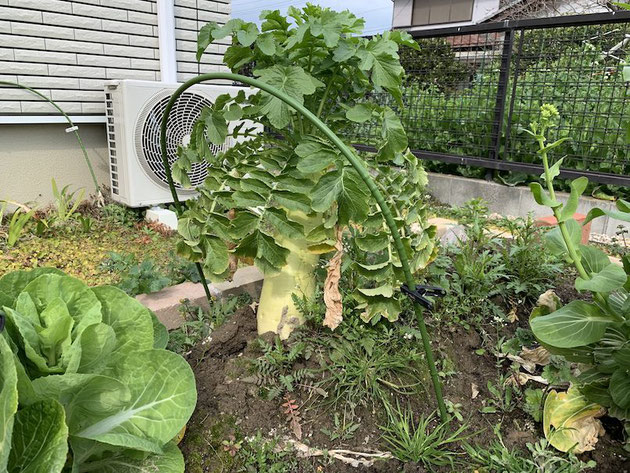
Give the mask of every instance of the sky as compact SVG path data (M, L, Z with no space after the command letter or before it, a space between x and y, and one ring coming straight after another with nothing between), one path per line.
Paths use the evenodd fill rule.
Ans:
M364 34L375 34L391 28L393 3L391 0L274 0L232 0L232 18L239 18L251 22L260 23L258 18L261 10L272 10L279 9L284 15L288 6L303 7L307 2L320 5L324 7L329 7L335 10L349 10L359 17L363 17L366 21Z

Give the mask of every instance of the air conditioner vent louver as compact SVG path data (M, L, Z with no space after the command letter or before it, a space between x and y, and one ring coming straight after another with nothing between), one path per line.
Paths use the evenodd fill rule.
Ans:
M177 89L178 84L131 80L118 80L105 82L105 96L107 115L106 127L109 149L109 166L113 199L133 207L139 207L172 202L172 196L169 189L160 149L160 128L164 111L172 94ZM178 147L189 143L193 126L205 107L212 105L218 96L225 94L235 95L245 89L233 86L204 84L191 87L178 99L170 113L167 134L167 155L170 165L176 161ZM188 175L193 187L189 189L177 185L177 192L180 199L187 199L195 196L194 187L201 185L208 174L208 163L195 163ZM232 146L235 140L230 138L221 146L209 145L212 152L216 153ZM255 132L262 128L246 121L246 127L254 127ZM240 123L231 123L231 130ZM251 90L245 90L245 94L251 94ZM244 137L238 137L237 141L242 141Z
M108 141L109 156L110 164L110 178L111 190L113 194L118 195L119 193L118 178L119 180L116 153L115 130L114 110L113 109L112 97L110 93L105 94L106 107L107 129L106 129Z

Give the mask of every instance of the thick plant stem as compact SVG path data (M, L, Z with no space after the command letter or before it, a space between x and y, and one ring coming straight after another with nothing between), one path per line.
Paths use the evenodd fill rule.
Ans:
M179 202L167 157L166 144L166 133L169 114L178 98L184 91L198 83L210 80L223 79L240 82L260 89L281 100L302 115L335 145L357 172L376 201L389 228L398 254L405 279L405 283L411 288L415 288L416 284L412 274L407 255L394 218L381 192L377 187L364 164L363 160L350 150L343 141L314 114L298 101L273 87L257 79L233 73L223 72L202 74L186 82L173 93L165 109L161 126L160 142L163 161L170 189L177 206ZM440 415L443 421L448 421L448 416L442 393L441 386L431 346L427 328L423 316L423 310L419 303L414 301L415 311L417 319L429 370L433 385Z
M314 295L316 286L315 271L318 263L319 255L309 252L305 240L297 241L285 239L279 242L282 246L290 250L286 265L278 273L266 275L263 284L257 312L257 323L258 333L262 334L271 331L277 333L281 339L286 339L295 328L303 323L303 318L293 303L293 294L310 298Z
M577 251L569 234L566 223L561 221L560 208L558 207L552 209L565 244L569 255L572 260L577 271L581 278L586 280L591 279L591 276L582 263L581 258ZM555 191L550 173L548 157L547 153L544 149L545 147L543 138L539 138L538 141L541 152L544 170L546 185L551 199L556 200L555 195ZM599 293L594 293L594 297L597 302L603 305L607 305L607 299Z
M559 206L552 209L555 216L569 254L578 272L583 279L590 279L590 276L582 264L578 254L569 235L565 222L561 222ZM553 186L553 181L551 177L550 172L547 152L543 150L545 147L543 138L539 138L538 141L541 152L544 170L546 185L551 199L556 201L555 190Z

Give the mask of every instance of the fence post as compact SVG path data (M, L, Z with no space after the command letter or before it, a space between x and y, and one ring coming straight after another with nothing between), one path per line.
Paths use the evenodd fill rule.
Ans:
M520 70L520 61L522 56L525 33L525 29L522 29L518 32L520 33L513 74L512 87L509 110L507 120L504 145L505 149L503 158L506 159L511 155L511 149L509 149L510 140L511 136L512 120L517 87L518 77Z
M489 159L499 159L500 148L501 144L501 134L507 96L510 69L514 37L514 31L511 27L510 29L505 30L498 83L493 125L491 135L491 146L489 154ZM486 174L487 179L492 176L492 171L488 170Z

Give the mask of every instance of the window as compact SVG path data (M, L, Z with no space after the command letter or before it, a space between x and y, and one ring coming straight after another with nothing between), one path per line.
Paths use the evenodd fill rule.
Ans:
M414 0L412 22L413 26L433 25L447 23L471 21L474 0Z

